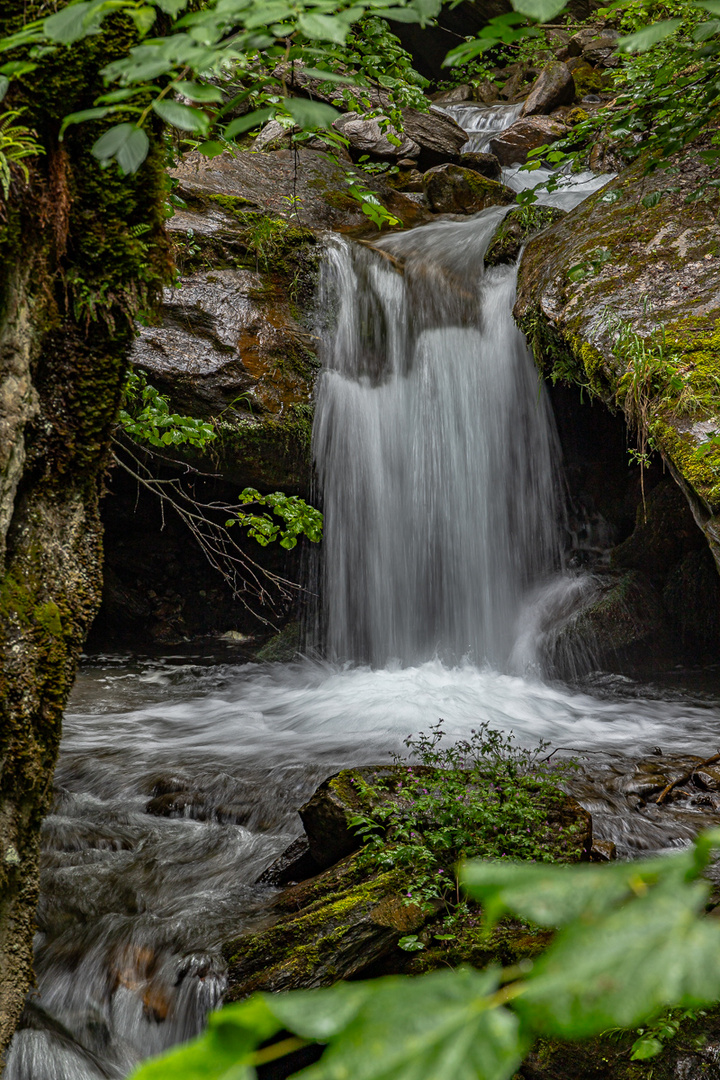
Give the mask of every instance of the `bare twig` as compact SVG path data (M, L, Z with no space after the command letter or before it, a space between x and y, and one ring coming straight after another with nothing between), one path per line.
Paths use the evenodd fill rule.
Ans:
M159 499L163 514L166 505L171 506L187 527L208 561L230 588L234 597L260 621L274 628L273 616L277 616L279 607L303 590L301 586L268 570L250 557L235 540L223 521L215 520L235 515L238 507L219 501L203 502L185 489L181 477L159 478L125 441L116 440L113 456L116 464L133 478L138 484ZM154 453L143 446L142 452L153 458L157 457L166 465L173 465L185 469L185 464ZM218 479L188 466L186 470L203 479Z

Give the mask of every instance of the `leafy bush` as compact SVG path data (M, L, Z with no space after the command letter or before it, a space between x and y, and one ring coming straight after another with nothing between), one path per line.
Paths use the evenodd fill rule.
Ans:
M140 372L129 372L125 389L125 407L119 411L119 427L133 440L160 448L186 444L202 449L217 437L211 423L193 417L171 413L168 400L154 387L148 383L144 374Z
M383 870L402 866L408 872L406 898L431 912L440 900L448 914L457 916L458 886L454 870L460 860L473 857L521 859L543 861L557 858L555 842L560 840L548 823L548 809L564 798L558 785L568 765L551 768L541 760L545 743L532 752L515 746L512 739L482 723L467 739L445 746L442 720L426 733L404 741L419 766L404 765L386 780L380 779L360 792L364 802L374 808L355 816L350 822L364 840L363 862Z

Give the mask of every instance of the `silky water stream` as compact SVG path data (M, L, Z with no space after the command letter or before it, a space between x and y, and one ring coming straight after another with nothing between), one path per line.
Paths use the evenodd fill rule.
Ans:
M562 572L560 465L554 425L523 338L511 320L516 270L507 266L483 273L483 251L503 213L498 207L465 221L445 220L379 241L374 249L339 241L328 251L322 286L324 352L313 445L327 523L313 658L263 665L185 651L159 658L95 657L83 663L66 718L54 809L43 829L42 896L38 914L37 985L10 1053L5 1080L89 1080L125 1076L137 1061L198 1032L223 995L222 941L261 924L274 890L255 884L259 875L300 831L296 809L325 777L344 765L385 760L407 737L444 718L448 736L462 736L484 721L529 745L543 739L575 751L583 767L574 788L593 814L596 835L614 840L622 857L684 844L706 821L702 806L633 809L627 798L644 787L634 761L660 751L713 752L720 741L720 694L707 688L690 691L681 671L647 686L618 675L591 673L575 688L541 678L543 620L593 584ZM578 202L603 180L587 174L553 198ZM465 125L478 138L498 120L490 110L475 109ZM519 188L525 177L511 169L505 178Z

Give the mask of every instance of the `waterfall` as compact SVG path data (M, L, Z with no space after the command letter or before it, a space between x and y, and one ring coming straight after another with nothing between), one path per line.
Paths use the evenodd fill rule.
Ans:
M523 593L557 558L558 485L556 440L551 416L527 344L511 318L516 272L513 266L483 271L483 254L506 209L494 207L466 221L446 220L379 240L374 250L340 240L330 249L322 284L321 309L328 319L314 430L314 455L325 514L325 547L322 585L325 646L331 659L364 662L380 668L393 660L408 666L436 656L453 663L464 658L502 668L511 651Z
M455 120L458 125L465 129L469 140L463 147L463 152L488 152L490 140L511 125L519 118L523 103L483 106L464 102L445 106L444 111Z

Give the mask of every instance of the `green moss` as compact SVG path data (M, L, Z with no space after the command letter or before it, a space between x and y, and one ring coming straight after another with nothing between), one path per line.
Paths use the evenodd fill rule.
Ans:
M244 474L247 483L263 490L285 490L291 492L307 491L311 473L311 446L313 406L308 403L295 403L278 416L239 419L235 421L221 421L216 427L219 438L213 445L213 453L219 466Z
M577 97L581 98L586 95L598 93L604 89L604 83L603 76L588 63L583 63L576 66L572 73Z
M59 637L62 633L62 622L57 604L51 601L38 605L34 609L34 615L37 625L50 636Z
M682 433L661 418L653 418L650 424L650 432L654 445L667 454L683 477L689 482L696 493L715 511L720 507L720 447L714 446L707 454L698 449L698 444L690 433Z
M498 227L489 245L484 258L485 267L514 262L517 258L523 245L530 237L543 230L564 216L564 211L555 208L530 205L525 207L518 207L509 211Z

